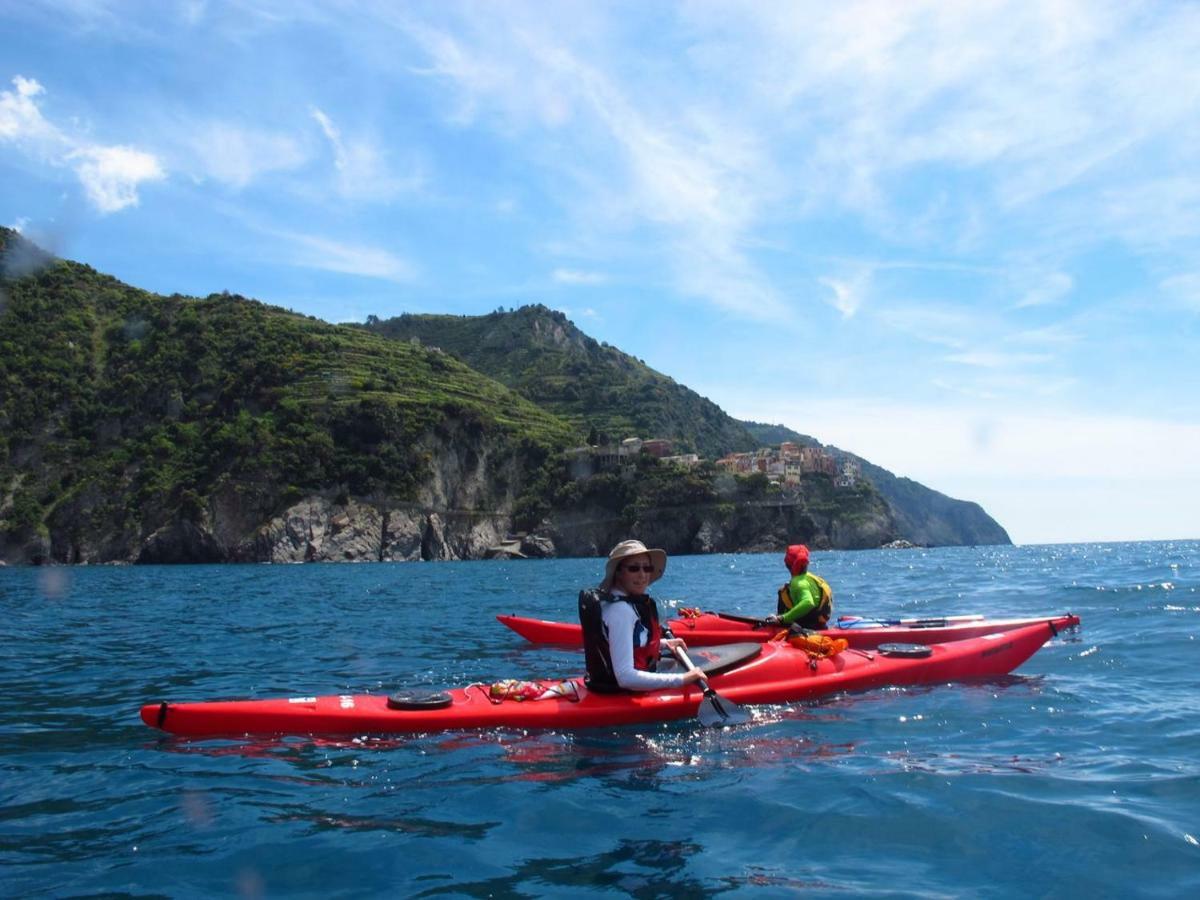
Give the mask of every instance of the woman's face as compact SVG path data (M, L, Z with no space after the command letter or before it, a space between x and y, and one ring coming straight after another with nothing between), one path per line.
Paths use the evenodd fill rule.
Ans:
M645 595L653 574L652 561L649 553L625 558L618 564L614 579L614 585L625 593L631 595Z

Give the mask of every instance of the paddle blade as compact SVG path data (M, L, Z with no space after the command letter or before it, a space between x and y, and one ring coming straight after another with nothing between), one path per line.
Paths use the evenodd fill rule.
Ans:
M745 723L749 718L748 713L741 707L709 690L702 701L698 710L698 719L703 727L727 727Z

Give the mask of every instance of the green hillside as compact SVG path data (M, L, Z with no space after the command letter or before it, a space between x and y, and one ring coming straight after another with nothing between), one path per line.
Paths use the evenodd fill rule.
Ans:
M371 316L365 327L375 333L403 341L415 341L440 348L571 423L585 433L595 430L595 437L617 440L630 436L672 439L680 452L692 451L712 459L734 450L751 450L758 444L744 427L712 402L616 348L599 342L580 331L563 313L534 304L509 312L495 312L485 316L405 315L383 321Z
M199 514L215 489L236 482L268 510L315 489L411 498L425 477L430 456L419 440L449 423L498 434L535 469L553 449L580 441L569 425L445 353L380 337L360 328L336 326L227 293L201 299L156 295L130 287L85 265L49 258L10 229L0 229L0 533L19 540L54 527L56 510L71 508L72 528L105 527L140 533L180 511Z
M773 446L786 442L792 442L802 446L822 446L820 442L814 438L799 433L782 425L761 423L750 421L744 421L740 423L752 434L759 446Z

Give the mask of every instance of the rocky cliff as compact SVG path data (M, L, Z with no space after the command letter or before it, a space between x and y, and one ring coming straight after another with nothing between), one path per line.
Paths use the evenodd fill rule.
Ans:
M560 555L575 556L604 555L617 542L634 534L650 546L660 547L672 554L759 552L777 552L790 543L804 542L814 549L873 549L893 538L895 525L884 509L865 517L853 518L834 515L813 515L803 502L780 500L743 504L714 504L650 510L630 526L604 509L595 507L558 514L546 530Z
M480 558L514 529L513 509L536 463L490 435L467 433L449 423L428 433L421 443L430 461L428 475L414 498L349 496L344 490L318 491L289 501L278 482L228 480L212 491L199 508L182 511L168 504L146 508L138 519L128 519L111 495L94 485L67 498L55 508L40 531L17 543L0 537L0 554L11 562L48 561L72 563L136 562L145 563L396 561Z

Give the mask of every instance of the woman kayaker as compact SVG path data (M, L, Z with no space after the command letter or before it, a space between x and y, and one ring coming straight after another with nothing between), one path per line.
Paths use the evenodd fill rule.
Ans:
M703 678L703 673L694 667L683 673L661 673L656 671L658 658L664 649L684 648L686 644L661 626L655 601L647 594L647 587L664 573L667 557L662 549L647 549L641 541L627 540L619 543L610 551L600 588L580 592L579 615L582 628L587 673L586 682L589 689L600 692L659 690L693 683Z
M807 571L809 563L809 551L806 545L789 545L785 553L784 561L792 577L789 582L781 587L778 592L777 614L768 617L765 621L770 624L794 625L810 629L824 629L832 615L832 590L825 580Z

